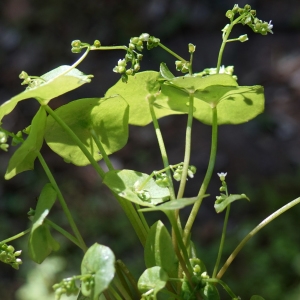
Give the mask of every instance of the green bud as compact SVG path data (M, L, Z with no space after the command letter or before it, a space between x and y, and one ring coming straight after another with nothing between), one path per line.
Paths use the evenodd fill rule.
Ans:
M238 11L238 12L241 16L244 12L244 9L243 8L239 8Z
M138 60L142 60L143 56L142 54L137 54L137 58Z
M194 53L196 49L196 46L190 43L189 42L188 47L189 53Z
M140 65L138 63L134 65L134 71L137 72L139 71L140 67Z
M133 73L133 69L129 68L131 69L126 70L125 74L128 75L133 75L134 71Z
M5 132L1 131L0 132L0 144L6 143L7 141L7 136Z
M15 251L14 254L15 257L20 256L22 252L22 250L17 250L19 251Z
M121 77L122 81L122 82L127 83L128 79L128 75L124 73L124 75L123 73Z
M118 62L118 66L124 66L125 68L126 64L126 60L124 59L119 59Z
M227 18L232 19L234 16L234 12L232 10L228 10L225 15Z
M8 246L6 250L7 252L12 253L16 250L15 249L13 246L9 245Z
M246 33L245 35L238 36L240 37L238 39L240 42L244 42L248 40L248 37Z
M99 40L95 40L93 44L95 47L100 47L101 46L101 42Z
M133 43L129 43L129 49L134 50L135 49L135 45Z
M26 79L28 76L28 74L24 71L22 71L19 76L20 79Z
M71 42L71 46L74 48L79 48L81 45L81 41L79 40L75 40Z
M232 10L233 13L237 13L239 9L239 8L238 4L235 4Z
M134 37L130 39L130 43L136 44L140 41L139 37Z
M175 171L173 175L173 177L176 181L180 181L181 179L182 172Z
M249 12L253 15L251 16L256 16L256 10L252 10Z
M81 50L81 48L73 47L71 50L72 53L81 53L82 48Z
M222 192L226 191L226 187L222 186L222 188L221 186L219 190Z
M140 35L139 39L146 42L149 40L149 34L148 33L144 33Z
M244 10L246 11L250 11L251 10L251 6L247 4L244 6Z

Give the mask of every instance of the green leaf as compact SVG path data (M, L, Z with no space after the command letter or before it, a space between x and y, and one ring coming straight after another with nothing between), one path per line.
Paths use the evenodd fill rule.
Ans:
M264 298L258 295L254 295L249 299L252 300L266 300Z
M73 131L87 148L93 156L96 161L102 159L102 155L100 154L97 146L91 134L91 129L97 134L104 149L108 155L117 151L123 147L127 143L128 135L128 105L121 97L117 96L103 98L89 98L76 100L69 103L58 108L55 112ZM79 166L89 165L89 161L65 130L50 116L48 116L45 134L45 138L46 142L51 149L67 161Z
M40 77L46 81L34 87L27 87L25 91L17 95L4 103L0 107L0 123L4 116L10 113L15 107L19 101L24 100L30 98L35 98L40 100L43 104L47 104L51 99L75 89L86 83L90 82L93 75L86 75L82 73L82 72L75 68L70 71L65 73L71 66L64 65L59 67L48 72Z
M138 281L138 289L139 289L141 293L145 293L151 290L152 290L153 295L156 295L160 290L164 288L169 278L167 273L160 267L156 266L151 268L146 269L140 277Z
M229 195L227 198L224 194L224 198L223 198L220 200L216 200L214 207L217 213L219 213L223 211L229 204L237 200L245 199L249 201L251 200L244 194L239 195L233 194L234 195Z
M160 73L163 78L170 81L171 80L175 78L175 77L170 71L165 63L161 63L160 66Z
M45 110L41 107L32 120L30 132L27 138L21 145L14 153L10 159L5 175L5 179L9 180L18 174L24 171L34 169L34 162L42 146L43 142L44 133L46 122L46 114Z
M60 247L58 243L54 240L51 234L48 225L44 224L44 220L49 213L57 197L57 194L50 183L47 183L43 188L39 197L33 220L33 223L29 237L28 247L29 253L30 258L37 263L42 263L47 256L53 251L57 251Z
M170 195L169 193L169 189L165 187L161 187L156 184L153 178L146 182L146 184L140 189L139 187L144 184L145 181L149 179L149 175L135 171L124 169L126 170L115 170L107 172L105 175L103 182L106 185L115 193L122 198L143 206L147 206L151 207L155 205L159 204L169 199Z
M205 287L204 288L201 292L201 297L202 295L203 300L220 300L219 292L218 291L214 284L210 283L206 283Z
M181 209L185 207L193 204L197 201L197 197L192 197L194 198L185 198L173 200L160 205L154 207L148 208L139 209L139 211L145 212L152 211L165 211L165 212L174 210Z
M264 110L264 91L262 86L238 86L237 82L230 75L224 74L216 74L204 77L177 77L170 81L165 81L161 87L162 94L169 98L167 105L171 110L180 111L184 113L188 113L188 107L189 93L194 93L194 117L198 120L206 124L212 125L212 107L217 106L218 114L218 124L238 124L246 122L252 119Z
M113 279L115 272L115 257L111 249L105 246L96 243L90 247L85 254L81 264L81 275L90 274L94 274L94 285L91 300L97 300L99 296L103 291L107 289L110 283ZM84 296L89 296L89 291L86 290L83 282L81 291Z
M171 237L168 231L164 225L161 221L157 221L156 223L152 225L149 232L147 236L146 244L144 250L144 258L147 269L155 266L159 266L163 268L167 273L171 277L177 277L178 267L178 260L174 250Z
M160 85L157 79L160 77L160 73L153 71L147 71L138 73L134 77L130 76L126 84L120 80L112 87L106 92L105 96L118 95L122 96L130 106L129 117L129 124L141 126L144 126L152 122L152 120L149 108L149 99L153 95L156 99L154 103L154 109L156 116L158 119L165 116L175 114L182 114L182 111L175 111L170 109L166 103L168 99L166 96L160 94Z

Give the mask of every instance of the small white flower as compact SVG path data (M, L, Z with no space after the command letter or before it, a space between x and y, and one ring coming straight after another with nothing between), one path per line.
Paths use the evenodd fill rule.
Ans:
M217 174L222 182L223 180L224 182L226 175L227 177L227 171L226 173L222 172L221 173L217 173Z

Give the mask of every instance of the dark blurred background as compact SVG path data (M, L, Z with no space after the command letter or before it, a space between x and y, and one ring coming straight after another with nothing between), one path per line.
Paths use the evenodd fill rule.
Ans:
M236 126L221 126L219 130L219 141L216 171L208 191L213 196L205 200L194 228L193 239L197 245L199 256L206 264L211 273L216 257L224 214L214 214L213 204L220 185L217 172L228 172L227 182L230 193L246 193L251 199L250 203L239 201L232 206L224 257L223 262L243 237L262 220L278 208L300 195L300 100L300 0L248 0L237 3L242 7L247 3L257 10L257 18L274 23L274 35L261 36L253 33L249 27L238 26L232 33L231 38L247 33L250 40L245 43L230 43L226 46L223 65L234 65L240 86L258 84L265 86L266 108L264 113L248 123ZM0 103L23 91L18 75L23 70L32 75L41 75L58 66L73 63L79 56L70 52L70 41L77 39L91 43L98 38L103 45L127 45L131 37L147 32L160 38L162 43L184 57L188 58L187 45L190 41L197 46L194 61L194 71L200 71L207 67L215 67L221 40L221 29L228 23L224 13L237 2L229 0L123 0L74 1L68 0L1 0L0 5ZM295 207L268 226L252 239L238 256L223 278L242 299L249 299L252 294L260 294L267 299L300 300L300 244L299 223L300 207ZM88 245L97 242L110 246L119 258L123 259L137 277L143 270L142 249L122 211L98 178L91 167L77 167L66 164L45 145L42 153L50 166L74 214L75 218ZM82 253L57 235L62 249L40 266L30 262L26 250L26 236L13 243L16 248L24 249L22 257L24 263L18 272L3 263L0 267L0 299L17 300L53 299L51 286L64 277L79 273ZM40 191L47 180L40 166L36 162L36 170L25 172L8 181L0 180L0 241L27 228L29 224L26 214L30 207L34 208ZM96 76L91 83L51 101L51 106L55 108L70 101L84 97L102 97L107 89L120 78L112 70L118 60L124 57L124 51L104 52L96 51L91 53L79 67L82 72ZM148 173L163 168L151 124L145 127L131 127L129 141L125 148L111 157L116 168L128 168ZM195 177L188 182L186 196L195 196L207 167L210 143L210 127L195 121L193 131L192 163L199 169ZM186 116L172 116L160 120L171 164L183 161ZM38 107L37 103L32 99L19 103L15 111L4 119L4 128L16 132L28 126ZM174 58L157 47L144 53L141 70L158 70L160 62L165 62L175 73ZM57 204L51 213L50 218L68 229L65 218ZM0 171L2 178L13 150L11 146L9 153L0 153ZM148 214L149 223L153 223L157 216ZM183 221L187 218L189 210L184 210Z

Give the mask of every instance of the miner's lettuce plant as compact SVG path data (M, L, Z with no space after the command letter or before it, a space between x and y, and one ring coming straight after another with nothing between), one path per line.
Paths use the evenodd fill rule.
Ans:
M238 200L250 200L245 194L230 194L226 182L226 173L218 173L220 180L220 195L215 199L214 207L217 214L225 211L224 224L214 270L206 270L205 257L199 257L195 249L192 229L203 199L208 196L206 192L213 173L217 149L218 126L225 124L241 124L254 118L264 110L264 90L262 86L240 86L232 66L222 67L222 57L226 43L237 41L244 42L248 40L247 34L229 40L233 27L238 24L247 25L255 32L264 35L272 32L273 24L259 20L249 5L242 8L236 5L225 14L230 21L222 30L222 41L216 68L209 68L195 73L193 69L193 55L197 46L188 44L189 59L184 59L161 43L159 39L146 33L131 38L128 46L103 46L97 39L92 45L76 40L72 42L72 53L85 52L72 66L61 66L41 76L30 76L24 71L19 75L27 89L0 106L0 141L2 150L8 151L9 144L19 146L10 159L4 177L8 180L22 172L33 169L36 159L40 163L48 179L39 196L36 207L27 213L32 225L29 229L0 242L0 260L18 270L21 263L21 251L16 251L10 243L17 238L27 235L28 239L28 252L31 259L40 264L54 251L59 250L59 243L53 238L51 231L56 230L81 249L84 253L79 274L65 279L53 286L57 300L63 295L78 295L78 300L115 299L179 299L183 300L202 299L214 300L220 298L218 288L223 287L228 295L228 299L241 299L225 282L221 280L228 267L248 240L271 221L287 210L300 202L300 198L295 199L268 217L250 232L234 250L222 267L220 267L231 203ZM120 259L116 260L114 254L108 246L97 244L88 247L82 237L59 187L40 151L44 142L68 163L80 166L91 165L122 207L144 249L145 270L137 280ZM92 50L125 50L125 57L119 60L113 71L121 75L121 79L108 89L103 98L86 98L73 101L53 111L48 104L54 98L90 82L93 76L84 74L76 68ZM134 170L116 170L108 156L126 146L128 136L128 125L144 126L153 123L164 167L147 174ZM194 177L197 168L190 163L192 123L194 119L211 126L212 132L210 156L206 173L198 194L191 198L185 198L186 180ZM164 116L187 114L184 161L170 165L158 121ZM29 98L35 98L40 105L29 127L16 133L6 130L2 119L12 112L18 103ZM159 70L139 72L144 46L149 50L159 46L176 58L176 70L184 74L175 77L165 63L161 63ZM52 206L58 200L73 231L69 232L50 220ZM148 224L144 213L160 211L166 215L171 225L171 233L159 219L153 224ZM192 207L185 225L180 216L180 210L187 206ZM100 159L107 165L107 172L99 164ZM179 181L179 189L175 190L173 180ZM251 300L264 299L260 296L252 295ZM246 300L251 295L241 295Z

